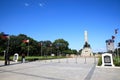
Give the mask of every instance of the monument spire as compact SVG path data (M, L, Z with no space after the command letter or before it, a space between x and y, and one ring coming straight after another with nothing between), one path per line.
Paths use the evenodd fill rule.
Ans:
M85 44L87 42L88 44L88 34L86 30L84 32Z

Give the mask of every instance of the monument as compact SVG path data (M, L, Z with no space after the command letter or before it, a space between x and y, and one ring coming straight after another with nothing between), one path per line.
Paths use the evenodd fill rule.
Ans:
M82 50L81 56L93 56L93 54L90 44L88 42L88 35L87 31L84 31L84 39L85 43Z

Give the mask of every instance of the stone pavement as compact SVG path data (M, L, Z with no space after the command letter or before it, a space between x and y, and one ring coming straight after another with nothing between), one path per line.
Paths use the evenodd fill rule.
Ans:
M74 58L58 59L42 61L38 61L26 63L15 64L13 61L13 63L11 63L16 65L2 66L0 68L0 80L120 80L120 75L119 77L120 72L120 68L101 67L96 67L95 60L97 63L97 59L93 58L83 58L79 57L81 58ZM2 65L2 61L0 61L0 65Z

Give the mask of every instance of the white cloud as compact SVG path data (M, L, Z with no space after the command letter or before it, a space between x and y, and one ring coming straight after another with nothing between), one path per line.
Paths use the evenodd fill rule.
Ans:
M26 6L29 6L29 4L27 3L23 4Z
M39 3L39 6L42 7L45 5L43 3Z

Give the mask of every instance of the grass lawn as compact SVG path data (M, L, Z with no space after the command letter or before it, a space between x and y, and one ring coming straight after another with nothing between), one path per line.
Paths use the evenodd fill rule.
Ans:
M43 60L54 59L62 58L65 58L65 56L27 56L24 58L28 61ZM0 60L4 60L4 56L0 56ZM20 55L18 60L21 61L21 57L22 58ZM12 57L11 55L10 60L13 60L13 56Z

